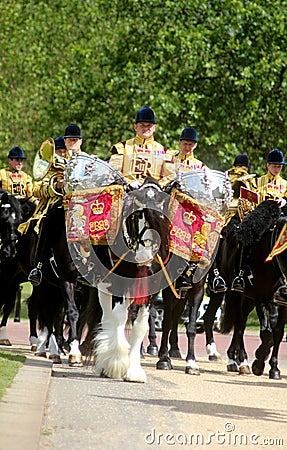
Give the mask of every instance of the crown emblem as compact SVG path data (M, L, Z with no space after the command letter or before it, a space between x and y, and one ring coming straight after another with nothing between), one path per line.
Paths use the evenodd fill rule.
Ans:
M105 207L104 203L100 202L99 203L97 199L93 204L92 202L91 209L93 214L98 215L102 214L104 210L104 205Z
M188 225L192 225L192 224L196 219L196 217L191 210L190 212L186 211L185 211L183 214L183 222Z

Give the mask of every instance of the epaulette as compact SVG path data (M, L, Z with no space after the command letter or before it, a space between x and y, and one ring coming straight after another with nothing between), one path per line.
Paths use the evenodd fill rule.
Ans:
M178 156L180 152L178 151L180 150L176 150L168 149L166 152L166 154L169 154L173 156Z

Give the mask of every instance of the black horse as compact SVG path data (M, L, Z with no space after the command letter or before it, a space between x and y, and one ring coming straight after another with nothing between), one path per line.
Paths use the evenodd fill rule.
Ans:
M286 208L281 208L276 201L268 200L260 204L255 210L248 214L241 223L236 215L227 225L218 256L217 265L227 284L229 290L224 294L215 293L210 290L210 301L213 306L213 311L219 306L225 294L225 301L223 319L221 325L221 333L228 333L234 328L232 340L227 352L229 360L227 370L242 373L250 373L243 337L249 312L255 307L259 318L261 343L255 354L256 358L252 365L252 372L256 375L262 375L266 360L273 346L270 362L271 368L269 374L270 379L280 379L280 371L278 367L278 349L284 333L284 325L286 321L286 307L277 307L273 300L274 293L283 283L284 273L279 268L275 257L272 262L265 262L286 220ZM238 255L243 247L246 282L246 286L243 293L231 290L232 281L238 272ZM206 320L206 328L210 330L209 324L212 320L212 314L208 316L207 311ZM281 253L282 267L286 268L285 261L287 253Z
M204 252L197 262L192 259L185 259L182 249L184 246L182 241L180 249L186 265L184 270L178 278L175 284L175 293L170 286L162 291L164 310L164 316L162 326L162 335L161 344L158 355L157 369L172 369L170 357L180 358L181 356L178 346L177 331L178 323L186 304L188 312L189 319L185 324L188 343L188 352L186 358L185 374L199 374L199 368L196 361L194 348L196 333L196 322L199 308L204 296L205 281L209 267L216 255L219 236L223 221L218 220L217 211L224 212L231 198L231 190L227 180L225 183L224 174L215 171L192 173L180 177L176 186L171 184L167 189L178 189L179 193L178 197L184 206L181 212L183 219L178 229L176 220L176 233L186 239L191 238L190 246L196 248L199 242L200 249L212 243L208 252L208 258L203 262ZM189 228L190 232L185 235L183 226L187 224L195 224L194 229ZM216 227L212 230L211 223L217 223ZM168 339L171 345L170 351L168 345Z
M124 201L122 219L120 230L113 246L97 246L93 248L103 267L99 275L101 281L97 284L99 299L103 311L103 315L100 329L96 335L95 341L96 373L113 378L123 378L128 381L146 382L146 376L140 364L140 354L141 344L148 328L149 308L160 290L171 281L165 276L164 264L167 260L169 252L169 220L167 214L167 209L169 198L161 189L159 185L154 179L147 178L142 186L126 195ZM139 307L137 317L132 326L129 345L125 336L125 327L128 316L128 308L134 301ZM113 257L116 252L117 258Z
M1 291L0 310L2 314L2 319L0 325L0 345L11 345L6 330L8 319L14 308L18 290L21 282L25 281L25 277L21 276L16 279L16 282L11 285L9 283L11 276L17 269L17 264L16 259L19 242L19 234L17 230L19 225L30 217L35 209L35 205L27 199L18 199L5 191L0 191L0 275Z

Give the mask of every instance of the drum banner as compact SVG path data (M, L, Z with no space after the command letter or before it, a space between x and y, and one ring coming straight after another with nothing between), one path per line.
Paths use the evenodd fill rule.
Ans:
M190 261L197 262L203 267L210 263L214 250L224 224L224 217L220 215L217 211L199 202L187 195L175 189L173 189L169 206L169 217L171 221L170 240L170 251L186 260Z
M272 261L273 258L281 253L287 249L287 224L285 223L279 235L277 240L270 253L265 260L265 262L269 262Z
M103 245L107 244L107 231L109 234L109 243L112 243L116 237L119 227L122 209L124 193L124 186L116 185L101 188L82 190L73 192L64 198L64 203L66 214L66 220L67 240L71 242L82 241L89 239L92 245Z

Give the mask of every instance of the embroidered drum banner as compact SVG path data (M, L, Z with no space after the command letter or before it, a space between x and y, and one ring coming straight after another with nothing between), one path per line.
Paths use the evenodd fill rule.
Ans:
M109 234L109 242L113 242L117 234L121 218L124 190L123 186L119 185L113 185L101 188L80 190L71 193L65 197L64 202L66 213L66 224L67 238L68 242L73 242L90 240L92 245L100 245L107 244L107 231Z
M169 206L169 217L171 221L170 240L170 251L186 260L196 262L203 267L209 265L222 229L224 224L224 217L220 215L217 211L206 205L205 205L176 189L172 189L171 198Z

